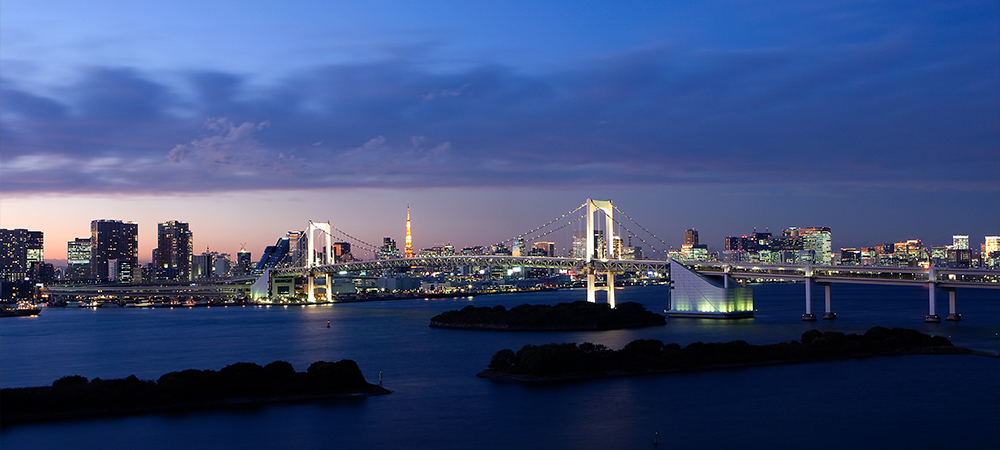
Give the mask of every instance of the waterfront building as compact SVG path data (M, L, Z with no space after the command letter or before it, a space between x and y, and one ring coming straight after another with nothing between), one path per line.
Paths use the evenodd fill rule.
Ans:
M27 252L28 230L24 229L0 229L0 273L3 281L17 282L23 281L28 272Z
M278 239L275 245L266 247L263 252L261 257L254 269L254 274L261 274L267 269L275 268L280 266L281 262L285 260L289 253L290 249L290 240L287 236Z
M188 223L176 221L169 221L158 224L157 247L153 254L153 262L156 269L156 277L161 280L182 281L191 280L191 261L193 250L193 238Z
M855 248L841 248L840 255L840 259L839 264L842 265L856 266L861 264L861 251Z
M831 231L829 227L807 227L798 229L798 233L802 238L803 250L807 250L812 251L812 259L811 263L819 265L831 265Z
M91 242L90 238L77 238L67 242L67 269L64 277L71 281L83 281L89 279L91 274L90 264Z
M983 261L983 266L992 269L1000 268L1000 236L985 236L985 241L982 247L982 253L981 257Z
M969 244L969 235L953 235L953 244L951 248L961 250L966 250L970 249Z
M91 221L91 255L90 262L92 279L102 282L115 280L124 283L129 283L133 281L133 271L139 270L137 251L138 251L138 224L131 222L125 222L118 220L101 220Z
M191 280L195 280L205 278L210 278L212 275L212 269L213 261L212 254L207 251L199 255L192 255L191 272Z

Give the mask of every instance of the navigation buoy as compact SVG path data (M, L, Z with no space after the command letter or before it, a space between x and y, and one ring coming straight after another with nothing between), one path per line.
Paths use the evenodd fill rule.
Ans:
M658 446L658 432L654 432L654 439L652 444L655 446Z
M327 328L330 328L330 322L328 319L327 324Z

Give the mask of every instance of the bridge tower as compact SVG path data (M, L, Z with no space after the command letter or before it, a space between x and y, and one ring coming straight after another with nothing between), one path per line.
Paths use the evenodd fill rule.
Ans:
M596 290L607 290L608 304L613 308L615 307L614 286L614 273L610 271L604 272L607 282L605 287L596 287L596 278L598 274L591 264L595 256L596 250L601 250L601 260L618 259L618 255L614 255L614 235L613 206L611 200L597 200L587 199L587 221L586 250L585 261L589 267L587 269L587 302L596 303ZM606 235L601 249L595 248L595 232L594 213L602 212L605 219L605 231Z
M308 252L306 260L306 268L312 268L321 265L334 263L332 249L332 226L329 222L321 223L317 223L310 221L306 235L308 242ZM308 285L308 298L309 302L315 302L315 291L317 284L324 288L327 303L332 301L332 292L329 274L323 274L318 277L310 270L307 275ZM324 252L321 259L317 251L317 232L322 237L324 244L320 250Z

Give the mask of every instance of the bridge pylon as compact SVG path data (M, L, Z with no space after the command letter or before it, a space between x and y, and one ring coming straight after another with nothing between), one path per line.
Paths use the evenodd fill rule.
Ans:
M326 264L333 264L332 235L332 226L329 222L319 223L310 221L307 231L308 251L306 262L306 267L311 268ZM317 284L324 287L325 301L332 302L332 292L329 274L325 273L319 273L317 278L317 271L309 270L307 274L308 286L308 300L311 303L316 301L315 294ZM322 248L317 249L317 232L322 238L324 244Z
M607 281L605 287L598 287L596 283L599 273L593 269L592 263L595 258L605 261L609 259L619 259L619 255L615 255L614 238L613 206L611 200L599 200L587 199L587 226L585 263L587 264L587 302L596 303L596 291L601 290L607 291L607 298L609 306L615 308L614 283L614 271L599 272L604 274ZM594 213L602 212L605 219L604 229L606 234L602 243L602 248L596 248L596 239Z

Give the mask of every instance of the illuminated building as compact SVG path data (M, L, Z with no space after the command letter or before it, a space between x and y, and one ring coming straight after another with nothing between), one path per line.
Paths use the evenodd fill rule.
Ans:
M985 241L984 250L986 254L991 254L995 252L1000 252L1000 236L986 236Z
M93 279L102 282L116 280L125 283L133 282L132 272L139 269L137 253L138 247L138 224L116 220L93 220L91 224L91 275Z
M228 278L231 274L231 256L227 253L218 253L212 252L212 264L211 273L213 278Z
M699 244L699 236L697 231L693 228L685 231L684 245L688 245L691 246Z
M18 282L23 281L29 269L27 254L27 244L29 237L29 231L25 229L0 229L0 273L3 281Z
M969 250L969 235L953 235L953 243L952 248L959 250Z
M726 288L724 284L708 278L680 264L670 263L670 274L673 286L669 295L669 308L667 312L668 317L709 318L746 318L753 317L753 305L752 288L739 286Z
M351 253L351 247L350 243L344 242L335 242L332 244L332 248L335 261L333 262L348 262L353 261L353 257Z
M533 248L538 249L544 251L544 256L555 257L555 242L545 241L538 241L533 244Z
M233 276L246 276L251 274L252 270L251 268L252 264L252 260L251 253L245 249L242 245L240 250L237 255L237 263L234 271Z
M44 244L43 232L39 231L28 231L25 244L26 248L26 263L28 268L34 263L40 264L44 262L43 250Z
M90 266L91 240L88 238L76 238L72 241L68 241L67 246L67 270L65 276L68 280L75 281L82 281L89 278L91 274Z
M519 237L513 239L511 253L512 256L520 256L525 255L525 244L523 238Z
M812 263L819 265L831 265L831 233L829 227L808 227L806 228L799 228L798 232L802 239L803 251L812 251Z
M410 210L407 204L406 229L405 241L404 252L404 258L413 258L413 249L412 242L411 229Z
M205 278L209 278L213 275L211 274L213 261L212 254L208 252L206 252L199 255L192 255L191 272L191 279L193 280Z
M576 232L573 234L572 245L572 258L585 258L587 245L586 240L586 234L583 232Z
M191 272L191 263L193 244L193 239L188 223L176 221L169 221L158 224L157 245L153 262L156 269L156 277L162 280L183 281L192 279Z
M383 244L380 249L379 259L394 259L399 257L398 252L395 241L389 237L384 237Z

